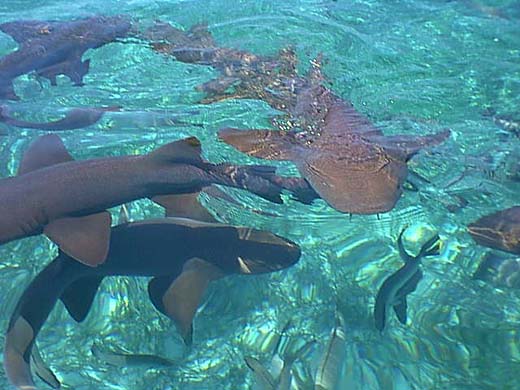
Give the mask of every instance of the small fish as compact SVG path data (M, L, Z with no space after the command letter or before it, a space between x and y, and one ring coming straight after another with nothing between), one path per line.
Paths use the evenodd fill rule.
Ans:
M440 246L439 236L436 235L427 241L421 248L419 252L415 257L408 254L404 248L402 237L405 229L399 234L398 241L398 247L401 258L405 261L405 265L391 275L384 281L377 294L374 310L375 327L382 332L385 326L391 307L395 312L398 319L402 324L406 324L407 318L407 296L416 289L418 283L423 277L422 270L420 269L421 259L427 256L438 255Z
M96 267L89 267L78 262L60 250L59 255L39 273L24 291L11 316L5 338L4 357L4 368L10 383L20 390L34 389L30 359L37 335L58 300L62 301L70 315L78 322L82 322L88 314L102 280L108 276L147 276L152 277L148 285L149 298L156 309L173 321L187 346L191 344L193 330L192 321L210 282L232 274L252 275L273 272L292 266L299 260L301 253L299 246L293 242L269 232L250 228L203 222L185 218L162 218L129 223L111 228L111 239L106 261ZM104 354L95 348L94 352L117 364L158 362L157 357L129 356L118 354ZM35 358L37 373L50 383L58 380Z
M508 258L496 255L495 253L488 253L485 258L480 264L473 277L477 279L492 283L496 287L520 289L520 258Z
M316 372L314 388L316 390L337 390L338 382L341 375L343 365L346 354L346 346L345 323L342 315L338 312L336 312L336 326L332 329L330 337Z
M121 367L137 366L158 367L169 367L175 365L174 361L159 356L148 354L137 354L117 352L110 350L102 350L98 345L94 344L91 348L91 352L97 359L101 360L110 365Z

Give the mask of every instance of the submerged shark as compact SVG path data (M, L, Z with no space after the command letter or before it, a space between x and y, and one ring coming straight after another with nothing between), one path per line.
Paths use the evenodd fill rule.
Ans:
M40 123L21 120L10 116L8 109L4 106L0 106L0 121L9 125L22 128L38 129L52 131L60 131L78 129L92 125L101 119L105 112L110 111L118 111L120 107L107 107L85 108L75 108L66 113L64 118L54 121Z
M479 244L488 247L516 254L520 254L520 206L515 206L483 217L468 225L468 231L472 238Z
M419 282L423 276L420 266L422 258L439 254L440 243L438 234L427 241L421 248L419 252L416 256L409 255L405 249L402 241L403 229L398 238L398 248L401 258L405 261L405 265L386 279L385 280L377 293L374 310L375 327L382 332L386 324L390 311L393 308L398 319L402 324L406 324L407 320L407 297L410 293L414 292Z
M280 131L264 130L242 130L227 128L220 131L219 136L223 141L251 156L272 160L288 160L293 162L318 195L334 208L344 213L371 214L386 212L392 209L400 197L408 171L407 161L422 149L439 145L450 136L449 130L426 136L406 135L386 136L348 102L336 95L324 85L325 79L321 73L321 58L315 59L307 76L300 76L296 70L296 57L292 49L284 49L275 57L258 56L239 50L217 47L206 27L198 25L185 32L163 23L159 22L145 33L145 37L150 40L157 51L171 55L180 61L211 66L220 71L220 77L201 86L201 90L211 93L208 102L232 98L246 98L261 99L273 107L286 113L286 119L273 121Z
M34 71L39 75L50 80L51 85L56 85L56 78L59 74L68 76L75 85L82 85L84 76L88 73L90 60L82 61L82 56L87 50L98 48L108 43L113 42L128 35L132 26L130 20L121 16L106 17L102 15L73 21L47 21L25 20L9 22L0 24L0 31L10 35L19 45L18 49L0 59L0 99L19 100L13 88L13 80L20 76Z
M201 159L201 143L194 137L166 144L147 155L125 156L102 158L80 161L74 161L57 135L49 134L38 138L29 146L20 164L18 176L0 179L0 243L43 233L60 246L61 250L83 263L94 266L103 262L107 254L110 236L111 216L105 209L136 199L174 194L194 193L211 184L219 184L248 190L274 202L281 203L281 185L272 181L283 182L283 178L274 176L274 168L259 166L239 166L228 164L213 164ZM158 197L154 201L168 208L168 198Z
M209 223L183 218L166 218L148 220L121 225L112 228L110 246L106 261L97 267L88 267L76 261L61 250L59 254L26 288L11 317L6 337L4 353L4 367L10 382L19 390L35 389L31 374L30 359L42 361L35 354L33 348L38 333L58 300L62 301L72 317L79 322L83 321L88 313L103 277L118 275L153 277L148 284L149 297L156 309L173 320L186 343L190 345L192 337L192 320L209 283L230 274L257 274L277 271L288 267L297 262L301 254L297 244L272 233L245 227L237 227L215 223ZM36 364L36 373L51 386L56 387L57 379L41 364Z

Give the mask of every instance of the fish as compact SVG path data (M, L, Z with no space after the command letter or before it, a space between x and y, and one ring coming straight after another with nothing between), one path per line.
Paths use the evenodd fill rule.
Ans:
M78 262L63 251L35 277L22 294L11 316L5 338L4 357L4 368L10 383L20 390L35 389L31 373L31 357L37 335L58 300L63 302L68 312L76 322L82 322L87 316L100 284L105 277L119 275L152 277L148 285L148 296L157 310L172 320L186 345L192 344L193 330L192 322L209 282L233 274L254 275L278 271L294 265L301 256L300 247L294 242L269 232L246 227L239 227L216 223L209 223L186 218L167 217L134 222L113 227L108 254L105 262L96 267L90 267Z
M376 328L381 332L384 330L391 309L393 309L398 319L402 324L406 324L407 320L407 296L416 290L417 286L423 275L422 271L420 267L422 258L439 254L440 245L439 236L435 235L424 244L416 256L409 255L405 249L402 241L402 237L405 230L403 229L399 235L398 240L398 247L400 256L406 263L397 271L385 279L377 293L375 303L373 314Z
M67 112L64 118L54 121L40 123L36 122L31 122L14 118L10 116L6 107L4 106L0 106L0 121L9 125L21 128L27 128L54 131L60 131L78 129L86 127L98 122L107 111L118 111L120 107L79 108L74 108Z
M469 224L467 228L468 232L475 242L480 245L515 254L520 254L520 206L515 206L484 216Z
M160 367L169 367L175 365L174 361L158 356L150 354L140 354L117 352L110 350L105 350L95 343L91 348L91 353L99 360L111 365L121 367L137 366Z
M190 30L185 32L161 22L146 36L158 45L156 50L170 55L182 62L211 66L221 72L221 78L207 83L198 89L210 91L212 97L204 103L233 98L261 99L272 107L285 113L285 118L272 120L278 130L223 128L217 132L220 140L251 156L268 160L291 161L318 196L339 212L353 214L379 214L392 210L401 196L408 172L407 162L422 149L440 145L451 135L449 128L430 135L398 135L386 136L363 115L356 110L351 102L338 96L324 84L326 80L321 71L322 56L318 56L311 64L311 68L306 75L299 75L296 69L297 57L291 48L282 49L275 57L259 56L243 51L217 46L206 27L202 35L195 34ZM226 92L231 85L234 92Z
M212 164L202 159L200 141L193 137L169 143L146 155L109 157L74 161L58 135L50 133L38 138L30 144L22 159L17 176L0 179L0 244L21 238L43 233L74 259L94 267L103 262L107 254L110 237L111 215L105 209L138 199L148 197L167 208L169 199L164 195L194 193L211 184L217 184L245 189L276 203L281 203L282 188L268 180L274 176L274 168L262 166L240 166L229 164Z
M477 270L472 277L475 279L482 280L490 283L499 288L509 288L520 289L520 258L508 258L496 255L495 253L488 253L484 259L479 265Z
M314 387L315 390L332 390L337 389L337 384L342 372L347 349L346 347L345 322L343 316L338 312L336 312L336 323L334 327L331 331L331 334L325 350L322 356L315 376Z
M128 36L132 28L132 22L125 16L95 16L71 21L54 21L20 20L0 24L0 31L10 35L19 45L18 49L6 55L0 59L0 99L19 100L14 90L13 80L22 75L34 72L38 75L50 80L51 85L57 85L57 75L66 75L77 86L83 85L83 77L89 72L90 60L82 60L83 54L90 49L95 49L109 43Z

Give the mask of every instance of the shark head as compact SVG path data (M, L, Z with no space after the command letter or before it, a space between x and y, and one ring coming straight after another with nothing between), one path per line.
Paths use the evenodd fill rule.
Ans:
M250 228L240 227L237 229L239 242L236 248L236 261L239 268L239 273L246 274L254 274L271 272L280 270L288 267L296 263L301 255L301 250L297 244L289 240L267 231L263 231Z

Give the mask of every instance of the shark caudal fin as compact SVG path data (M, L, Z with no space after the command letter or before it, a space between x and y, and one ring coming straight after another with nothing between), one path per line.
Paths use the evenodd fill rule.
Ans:
M61 250L78 261L90 266L95 266L103 262L107 256L110 237L111 216L107 211L99 213L75 218L62 218L51 221L44 228L43 233L59 246ZM53 134L48 134L37 139L31 144L25 153L20 164L19 175L57 164L68 162L73 160L59 137Z
M219 131L218 135L221 140L242 152L252 156L272 160L291 160L294 152L294 147L286 138L283 133L278 131L264 130L240 130L232 128L224 128Z
M151 152L148 156L155 161L173 163L185 163L195 165L199 165L203 163L203 160L201 156L202 151L201 147L201 143L198 138L194 137L187 138L172 142L164 145Z
M199 258L193 258L185 263L182 271L180 275L176 275L153 278L149 283L148 290L150 298L156 309L173 320L186 345L191 345L192 341L192 322L204 294L209 283L224 276L223 270Z
M60 299L64 304L68 312L76 322L82 322L87 316L97 292L99 286L103 280L103 276L89 276L77 280L68 286L60 297Z

